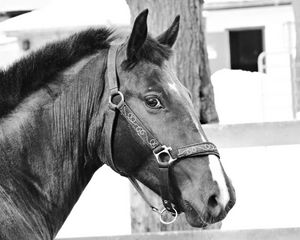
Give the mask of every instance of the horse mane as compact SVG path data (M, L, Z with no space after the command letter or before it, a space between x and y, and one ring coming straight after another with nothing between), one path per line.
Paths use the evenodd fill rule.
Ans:
M75 34L63 40L48 44L44 47L22 58L13 64L6 70L0 70L0 118L1 118L13 111L24 99L34 92L42 88L46 88L48 84L56 81L56 76L64 70L77 62L83 58L96 53L100 50L109 49L111 42L115 40L117 36L113 36L116 31L106 28L99 28L97 29L89 29ZM148 35L145 43L141 49L137 57L136 61L144 60L160 66L164 60L169 58L172 53L170 48L157 42L156 40ZM129 68L136 64L131 62L126 64Z
M112 30L105 28L100 28L98 29L89 29L75 34L63 40L48 44L44 47L24 57L10 66L7 70L0 70L0 118L8 114L21 102L32 93L44 87L53 81L57 75L68 67L79 61L82 58L93 54L100 50L109 48L110 43L114 38L108 39L113 34Z

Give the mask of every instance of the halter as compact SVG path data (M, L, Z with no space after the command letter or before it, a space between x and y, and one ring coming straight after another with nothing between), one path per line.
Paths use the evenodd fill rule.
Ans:
M209 142L195 143L195 144L174 149L170 146L165 145L157 139L150 129L148 129L134 112L127 104L125 99L123 93L119 91L118 82L118 74L116 68L116 55L119 45L112 45L108 51L107 72L108 83L110 92L109 101L109 106L114 118L116 111L119 111L135 132L139 138L141 140L151 149L157 161L160 174L159 178L160 182L160 192L164 208L160 210L152 205L151 204L145 195L134 177L126 175L125 173L120 172L115 165L111 153L107 164L118 173L129 178L129 179L135 188L152 210L160 215L160 221L164 224L168 224L172 223L176 220L178 213L174 204L172 204L170 191L169 188L169 170L170 166L180 159L187 157L215 155L219 158L219 153L215 145ZM171 213L173 217L172 221L164 221L163 216L167 211Z

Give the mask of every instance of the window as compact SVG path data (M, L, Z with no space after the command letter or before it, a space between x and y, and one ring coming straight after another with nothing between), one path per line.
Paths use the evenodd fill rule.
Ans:
M263 48L263 29L254 29L232 30L229 31L230 51L231 69L238 69L250 71L258 71L257 59L260 53L264 51Z

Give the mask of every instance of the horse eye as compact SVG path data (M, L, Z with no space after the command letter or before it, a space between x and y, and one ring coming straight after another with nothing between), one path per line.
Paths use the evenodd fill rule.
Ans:
M146 105L151 108L155 109L159 109L163 107L159 99L155 97L148 97L150 98L146 98L145 101Z

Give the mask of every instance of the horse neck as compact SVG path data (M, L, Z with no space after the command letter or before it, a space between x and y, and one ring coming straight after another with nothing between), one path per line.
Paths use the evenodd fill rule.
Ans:
M66 88L55 101L44 116L44 120L47 124L51 134L51 142L53 147L52 156L52 162L54 159L55 171L51 171L52 179L56 182L48 192L53 195L51 201L56 207L52 211L51 219L55 219L54 228L56 232L60 228L94 173L102 164L94 152L89 149L92 143L93 151L97 146L93 145L95 140L97 145L101 141L93 139L91 144L91 134L90 130L96 118L96 122L101 122L103 117L104 112L98 110L105 108L102 99L104 88L104 68L106 61L103 55L107 55L103 52L82 61L71 70L72 74L65 73L62 77L67 81Z
M6 141L2 146L4 159L8 165L4 169L9 170L10 164L14 166L14 174L7 176L2 187L12 200L12 208L18 208L18 214L22 216L29 227L25 227L19 232L32 232L44 239L49 235L49 239L53 238L60 228L78 199L80 195L94 173L102 164L91 157L87 149L88 129L97 106L101 98L101 93L104 88L102 78L104 59L98 56L90 59L89 63L76 74L63 80L64 90L58 89L62 92L54 101L34 110L26 117L31 121L24 121L15 133L4 133L5 137L9 134L18 141L21 147L17 150L7 153L6 149L14 149L14 141ZM42 97L36 97L46 101L45 92L41 91ZM11 218L17 218L16 214L12 214Z

